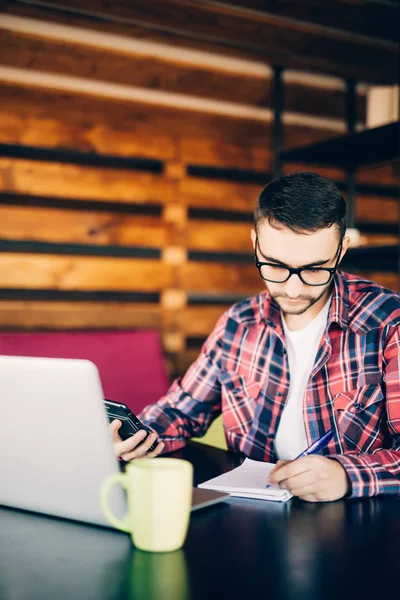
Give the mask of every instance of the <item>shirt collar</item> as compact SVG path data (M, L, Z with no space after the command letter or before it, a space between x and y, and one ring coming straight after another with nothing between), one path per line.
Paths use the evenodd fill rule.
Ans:
M332 299L328 317L328 324L335 322L343 329L348 328L349 308L349 291L347 283L340 271L336 271L333 280L332 295ZM263 321L273 327L282 326L281 311L279 306L269 293L267 289L258 296L259 312L259 323Z

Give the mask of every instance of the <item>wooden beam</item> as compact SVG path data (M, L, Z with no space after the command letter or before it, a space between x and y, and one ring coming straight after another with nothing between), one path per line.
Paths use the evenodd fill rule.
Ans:
M20 159L10 159L0 158L0 191L18 194L31 194L39 196L66 197L89 201L102 200L108 202L117 201L135 204L163 204L171 200L173 193L173 184L164 177L160 175L120 170L85 167L74 165L42 162Z
M162 107L182 110L189 113L202 113L262 123L268 123L272 121L273 114L271 109L242 103L223 101L174 92L157 90L127 85L106 82L91 78L91 79L27 69L0 65L0 80L7 84L18 85L35 89L53 90L86 96L96 99L102 99L127 102L152 107ZM339 133L345 133L345 124L343 119L330 118L290 112L285 112L282 117L283 123L292 124ZM360 122L358 126L363 127Z
M92 245L103 245L163 248L170 243L171 231L171 226L163 222L161 218L156 216L131 215L97 211L68 210L40 207L10 206L0 205L0 239L37 241L52 243L70 243Z
M177 108L183 110L220 115L263 122L270 122L272 117L271 109L252 106L241 103L212 100L175 92L168 92L121 84L106 82L95 79L86 79L79 77L6 66L0 66L0 80L7 83L42 89L48 89L85 95L95 99L100 98L141 104L145 106L160 106L168 108ZM340 130L341 125L332 120L326 124L328 129Z
M400 205L398 199L394 198L386 198L375 196L362 196L358 195L356 198L356 218L361 221L375 223L396 223L398 220Z
M148 248L170 248L176 245L178 238L183 247L193 250L242 253L253 253L249 234L253 224L247 220L235 222L228 220L190 219L178 227L179 234L174 241L173 231L175 226L172 221L156 216L119 214L110 212L75 210L68 210L53 208L0 205L0 240L30 241L65 244L71 244ZM387 198L359 197L357 204L357 218L365 223L382 224L397 224L396 200ZM362 245L388 245L398 243L398 236L393 234L373 233L363 235Z
M100 80L154 90L176 92L203 97L265 107L271 107L271 69L263 63L230 58L225 56L188 50L184 53L166 44L158 44L76 28L5 14L0 21L0 53L2 65ZM286 110L290 112L343 119L344 115L345 93L343 80L288 71L285 75ZM365 120L365 94L358 94L358 117L361 122Z
M159 304L143 303L106 302L68 302L5 300L0 300L0 330L28 330L87 329L116 329L139 328L153 328L160 329L161 323L161 312Z
M182 267L182 286L189 292L210 292L223 294L224 293L242 293L245 295L250 295L254 293L258 293L263 289L263 285L257 270L253 264L225 263L221 264L217 264L209 262L197 262L193 261L185 263Z
M159 291L171 286L172 280L172 274L171 267L155 260L102 257L70 256L0 253L0 287L4 288L69 290Z
M43 15L44 9L47 18L67 21L73 16L75 24L87 26L89 17L97 16L103 20L93 27L137 36L143 39L160 41L207 50L231 51L242 57L261 57L268 63L296 69L327 73L346 78L352 78L373 83L397 83L398 63L398 48L396 43L355 35L351 32L339 31L334 28L319 28L312 24L277 16L273 14L246 11L219 3L200 3L187 0L142 0L132 3L127 0L106 5L100 0L73 0L66 6L63 0L46 3L46 7L24 9L11 3L8 10L14 13L38 17Z
M226 182L209 180L192 177L186 177L181 184L182 193L188 206L193 207L218 209L250 213L254 210L255 202L263 187L262 185L243 184Z
M202 336L206 337L213 329L217 321L222 315L224 311L228 309L231 305L227 304L226 305L204 306L201 305L197 306L189 306L184 310L183 317L183 329L186 337L191 336L198 337Z
M138 110L129 112L128 107L124 106L124 111L120 104L99 101L94 104L90 99L56 94L23 88L17 88L0 84L0 93L2 100L0 107L0 134L2 142L26 144L32 146L51 147L111 154L123 156L138 156L168 160L172 159L177 154L177 141L155 121L154 125L146 112Z
M0 135L3 141L26 143L41 145L95 150L101 152L126 155L130 150L145 156L158 157L178 156L183 163L223 165L269 171L270 152L268 144L272 124L267 122L194 112L97 98L96 102L80 94L63 94L47 90L26 89L22 86L4 85L0 87L2 99L0 110ZM284 134L285 148L301 143L310 143L329 138L334 134L327 119L323 119L328 128L320 128L321 120L310 119L304 115L302 119L295 119L291 113L285 113L285 129Z

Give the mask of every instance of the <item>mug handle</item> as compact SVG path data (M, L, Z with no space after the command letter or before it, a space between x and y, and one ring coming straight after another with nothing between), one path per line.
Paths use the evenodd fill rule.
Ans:
M126 532L130 532L130 528L128 522L128 515L126 515L124 519L117 518L111 511L108 503L111 490L114 484L119 483L126 491L128 487L127 476L123 473L118 473L110 476L103 484L101 491L100 504L108 520L115 528Z

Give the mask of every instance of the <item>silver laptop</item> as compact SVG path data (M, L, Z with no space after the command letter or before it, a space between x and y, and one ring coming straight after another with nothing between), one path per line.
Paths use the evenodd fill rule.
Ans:
M0 356L0 504L18 508L109 527L99 503L99 495L103 481L112 474L119 472L119 464L114 454L106 413L103 404L104 397L98 371L94 364L85 360ZM114 486L110 501L112 510L121 517L125 511L125 498L121 486ZM214 503L229 497L222 494L212 497L203 495L204 490L196 490L193 509Z

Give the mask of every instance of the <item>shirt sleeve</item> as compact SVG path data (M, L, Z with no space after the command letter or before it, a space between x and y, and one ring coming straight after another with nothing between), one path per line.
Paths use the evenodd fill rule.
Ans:
M227 312L219 320L214 329L205 342L197 359L191 366L183 377L175 380L165 396L156 403L145 407L139 417L143 422L157 433L160 440L165 443L164 452L174 451L184 446L187 440L193 437L200 437L204 435L212 421L221 413L221 388L219 380L223 342L227 319Z
M389 449L380 448L371 453L338 455L331 457L340 462L346 471L352 486L350 497L373 496L383 494L400 495L400 327L396 327L384 350L383 358L385 366L383 377L386 389L386 403L387 427L390 434L391 444Z

